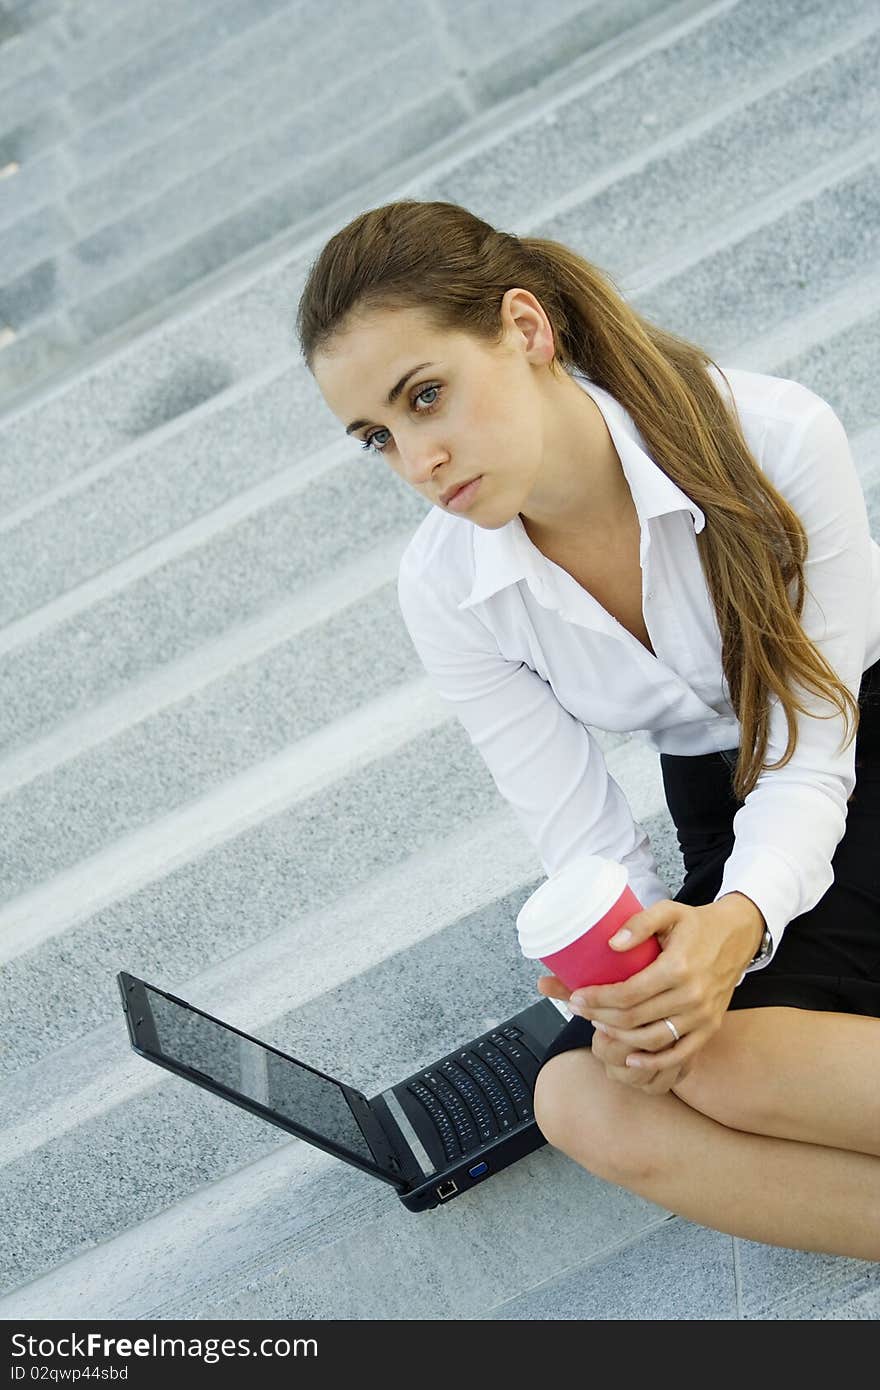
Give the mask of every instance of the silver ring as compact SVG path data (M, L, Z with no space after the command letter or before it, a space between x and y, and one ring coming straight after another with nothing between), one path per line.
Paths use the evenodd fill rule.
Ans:
M669 1018L664 1018L663 1021L670 1030L676 1043L680 1040L680 1034L675 1026Z

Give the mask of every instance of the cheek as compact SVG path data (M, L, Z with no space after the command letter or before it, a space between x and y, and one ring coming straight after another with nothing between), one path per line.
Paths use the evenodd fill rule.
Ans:
M460 423L456 422L455 437L461 446L478 450L481 457L497 466L518 471L534 451L535 421L525 417L521 404L509 390L504 393L488 394L477 400Z
M397 460L392 460L391 456L386 456L381 460L382 466L394 473L399 478L408 485L412 486L409 479L404 476L403 470Z

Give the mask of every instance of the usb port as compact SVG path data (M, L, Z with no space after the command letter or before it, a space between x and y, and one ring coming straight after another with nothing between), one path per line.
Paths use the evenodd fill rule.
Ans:
M471 1177L474 1178L481 1176L488 1171L488 1164L485 1162L481 1162L468 1170Z
M448 1199L458 1191L457 1184L453 1181L449 1181L439 1185L436 1189L436 1194L441 1201Z

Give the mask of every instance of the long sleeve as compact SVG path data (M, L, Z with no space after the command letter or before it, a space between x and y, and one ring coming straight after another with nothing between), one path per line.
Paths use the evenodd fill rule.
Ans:
M494 636L472 610L461 611L452 589L409 569L404 555L398 582L398 598L409 635L435 689L456 715L487 766L502 797L510 804L531 843L536 847L548 876L582 853L603 854L626 865L631 886L644 906L670 895L658 876L646 832L635 823L622 790L609 774L601 748L585 726L562 707L549 684L523 663L510 661L501 654Z
M736 889L750 898L762 910L773 941L773 956L790 921L815 906L833 882L831 860L845 829L848 798L855 787L855 745L839 748L847 730L843 716L811 691L800 692L809 714L798 714L798 743L793 757L783 768L764 770L733 821L735 844L726 864L718 897ZM808 417L772 480L801 518L810 543L805 568L806 597L801 620L803 629L856 698L865 661L872 588L871 541L864 498L843 426L831 407L823 401ZM785 752L788 724L779 699L772 697L766 762L773 763Z

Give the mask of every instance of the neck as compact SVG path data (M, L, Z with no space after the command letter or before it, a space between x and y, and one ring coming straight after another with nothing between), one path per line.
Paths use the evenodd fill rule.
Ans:
M633 499L619 457L601 411L593 399L569 376L558 386L559 396L552 403L544 461L539 477L520 516L529 537L543 552L560 554L581 549L585 542L605 548L631 526L635 513Z

